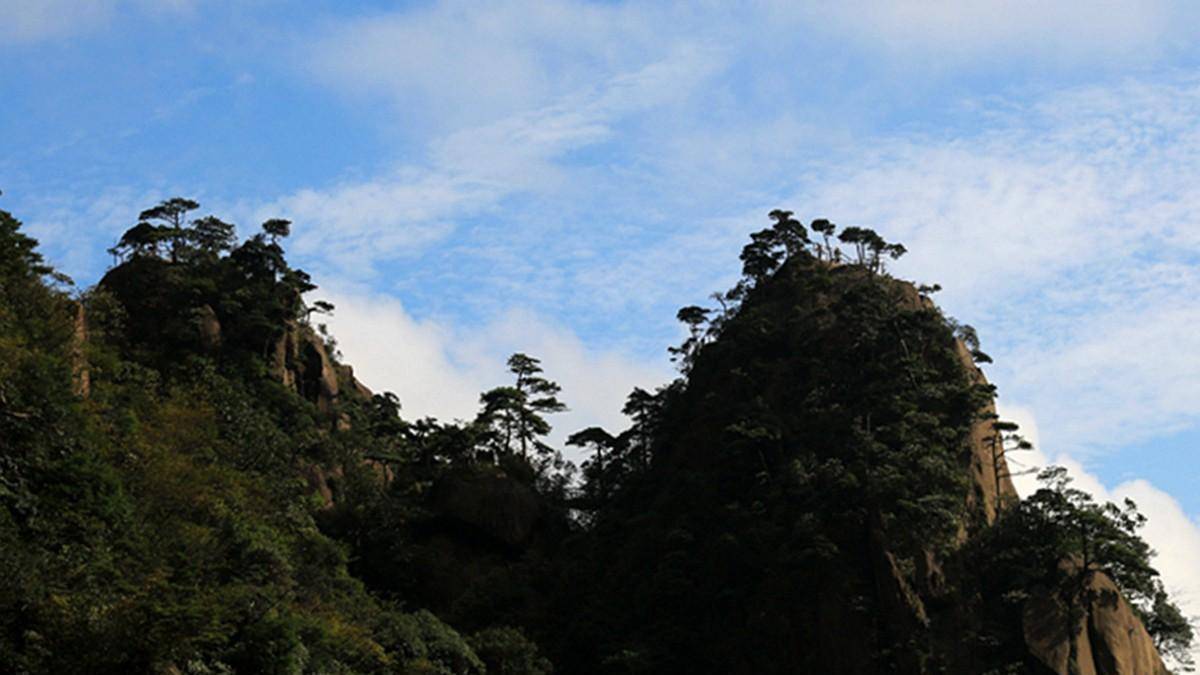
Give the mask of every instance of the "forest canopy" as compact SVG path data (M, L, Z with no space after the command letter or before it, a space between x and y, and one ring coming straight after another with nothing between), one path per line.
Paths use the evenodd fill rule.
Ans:
M907 250L870 229L799 220L778 209L742 250L743 276L733 287L677 312L687 337L669 350L680 377L654 390L634 389L625 401L626 428L568 430L566 444L582 461L577 469L548 439L568 401L549 364L522 352L507 359L509 379L482 393L472 420L407 419L396 394L371 392L356 379L319 317L335 311L308 274L288 263L284 248L293 224L272 218L247 237L188 198L171 198L142 211L110 250L114 264L95 287L79 290L47 264L13 215L0 211L0 672L280 672L444 673L873 672L886 663L897 672L1023 672L1039 662L1023 624L1025 608L1043 600L1064 608L1060 643L1073 645L1075 626L1096 618L1100 602L1127 603L1160 652L1185 668L1193 630L1158 577L1135 505L1098 504L1054 467L1042 472L1044 487L1021 501L1011 487L1013 453L1031 448L1016 426L991 411L995 392L977 367L990 362L974 329L944 316L929 297L937 288L893 279L888 266ZM1121 599L1102 595L1110 579Z

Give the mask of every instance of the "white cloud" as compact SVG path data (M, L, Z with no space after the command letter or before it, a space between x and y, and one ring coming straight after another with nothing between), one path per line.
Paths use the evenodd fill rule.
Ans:
M314 256L343 273L355 277L370 276L376 262L420 250L425 246L442 238L454 230L453 218L476 211L493 203L503 193L500 188L467 177L416 168L405 168L392 175L365 182L343 184L327 190L304 189L255 209L259 220L269 217L287 217L296 221L293 250L301 256Z
M391 391L400 397L404 415L411 419L430 416L448 419L469 419L475 414L481 383L494 378L503 367L480 370L478 363L459 363L452 349L456 342L454 332L431 320L418 321L412 318L399 301L393 298L333 289L326 285L319 295L335 304L336 310L327 322L338 340L346 361L355 367L357 378L376 392Z
M705 121L714 77L730 64L730 51L681 45L663 59L556 97L555 102L440 137L429 144L427 163L370 181L295 193L267 208L297 220L296 249L323 271L366 280L378 263L440 247L437 275L472 289L462 303L484 308L515 296L544 313L655 313L654 336L669 331L671 307L698 301L729 282L745 232L762 224L761 214L781 204L805 216L873 226L912 251L897 270L947 287L940 299L950 312L979 328L997 364L989 369L1001 389L1029 402L1049 421L1045 434L1055 446L1082 458L1200 423L1200 373L1190 356L1200 350L1200 335L1189 331L1200 280L1192 256L1200 255L1200 133L1200 81L1186 75L1081 88L1043 95L1028 103L976 100L959 131L913 132L879 138L838 138L823 155L804 152L815 136L789 113L750 120L735 134L721 121ZM617 147L607 166L575 161L576 152L602 143ZM636 126L664 106L688 123ZM626 318L605 319L606 326L649 327Z
M24 222L26 232L39 241L43 255L59 270L71 276L82 286L98 281L109 261L103 252L116 243L122 233L133 225L141 210L160 201L163 197L159 192L122 187L113 187L92 196L65 194L19 196L15 206L5 207L17 214L31 212L38 215Z
M627 425L620 411L632 386L652 389L672 378L666 362L644 362L621 352L591 349L570 331L524 310L511 309L479 327L463 327L433 320L415 320L396 299L347 288L326 290L320 295L337 305L329 322L347 362L355 365L357 377L375 391L393 391L401 400L403 413L409 420L429 415L443 419L472 419L478 410L479 393L511 381L504 362L511 353L523 352L540 359L547 377L563 386L562 398L570 410L549 418L555 429L550 439L560 447L567 434L595 424L616 431Z

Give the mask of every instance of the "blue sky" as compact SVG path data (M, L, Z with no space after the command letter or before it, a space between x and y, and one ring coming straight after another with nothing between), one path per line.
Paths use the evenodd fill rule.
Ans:
M773 207L874 228L911 249L897 274L945 286L939 299L949 313L980 329L1004 411L1037 437L1042 457L1072 465L1082 481L1105 496L1136 495L1152 518L1147 532L1169 577L1200 614L1200 465L1193 458L1200 432L1200 76L1196 10L1183 3L1114 0L1104 4L1030 1L779 3L633 3L568 0L433 3L152 0L0 0L0 206L22 217L56 263L86 287L104 272L107 248L144 207L170 195L190 196L249 231L268 216L293 218L292 252L340 309L332 322L347 358L371 387L396 390L410 414L469 417L479 391L503 380L503 356L519 349L540 356L572 406L559 432L597 422L617 427L624 393L671 377L665 349L682 335L672 315L734 281L739 247Z

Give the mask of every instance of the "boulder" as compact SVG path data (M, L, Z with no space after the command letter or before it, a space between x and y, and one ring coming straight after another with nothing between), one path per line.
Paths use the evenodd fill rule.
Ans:
M196 320L201 347L205 350L210 352L218 350L222 343L222 327L216 313L212 307L206 304L196 310Z
M508 546L517 547L529 541L540 516L540 500L532 489L503 473L478 471L470 474L449 476L437 483L433 496L434 511L440 516L455 521Z

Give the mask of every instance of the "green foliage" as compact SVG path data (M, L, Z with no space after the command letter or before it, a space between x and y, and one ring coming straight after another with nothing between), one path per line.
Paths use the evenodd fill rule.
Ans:
M671 350L685 377L655 395L635 390L626 408L635 424L621 435L587 428L569 441L591 450L579 502L589 531L566 552L558 615L575 615L552 644L553 661L571 672L659 672L665 669L732 672L860 672L905 660L952 672L1023 672L1029 665L1021 631L1020 604L1074 555L1108 571L1145 617L1164 653L1184 653L1191 631L1149 573L1147 548L1134 532L1141 521L1133 511L1089 505L1085 495L1061 485L1018 506L997 502L1006 516L993 528L968 493L968 464L980 449L971 447L973 425L989 423L998 501L1011 453L1031 448L1013 424L982 415L995 388L975 381L960 357L959 339L976 362L987 362L975 331L941 315L925 297L937 287L916 288L886 277L883 258L898 258L906 250L865 228L846 228L837 239L852 248L849 256L834 247L834 225L815 220L810 227L822 240L813 243L789 211L775 211L772 226L754 234L742 254L745 276L732 290L714 296L720 308L684 307L677 316L689 329L684 344ZM895 582L907 598L926 594L924 622L908 628L885 587ZM851 633L860 653L831 653ZM880 573L879 557L886 556L899 578ZM975 610L979 618L964 623L961 613ZM996 608L979 598L1005 598Z
M514 382L481 395L482 412L470 423L404 419L396 395L366 393L336 361L333 339L306 324L333 305L303 300L316 286L307 274L290 266L280 245L292 224L273 219L239 245L233 225L211 216L188 220L199 204L177 197L146 210L112 250L119 262L98 286L73 299L10 215L0 211L0 672L360 673L521 674L572 673L732 672L889 672L899 664L948 672L1017 672L1026 666L1020 611L1035 593L1051 592L1076 613L1089 605L1094 575L1103 571L1119 585L1163 652L1184 662L1193 630L1156 578L1134 506L1097 505L1056 470L1045 474L1047 486L1020 504L997 501L993 527L969 492L968 469L988 448L970 447L973 425L987 424L998 496L1009 453L1030 448L1013 424L983 413L995 390L976 381L957 341L976 362L987 362L974 329L943 317L926 297L937 287L916 288L887 276L884 261L906 252L869 229L798 220L779 209L743 250L744 277L709 308L691 305L678 312L688 337L671 351L684 376L652 392L635 388L623 408L631 424L618 434L594 427L571 434L567 443L589 451L579 483L548 441L549 415L566 409L537 359L518 352L507 361ZM896 603L925 603L920 621ZM859 650L830 649L852 635Z
M1097 504L1090 494L1071 486L1071 480L1063 467L1051 467L1038 474L1043 487L1019 503L1004 510L996 524L974 540L967 552L968 565L977 566L987 594L1013 604L1012 613L1032 594L1053 594L1068 610L1063 634L1071 634L1069 628L1083 619L1092 603L1109 600L1100 596L1093 583L1095 575L1101 572L1113 580L1142 620L1162 654L1187 671L1191 667L1189 653L1193 638L1193 627L1167 595L1152 564L1153 552L1137 532L1146 521L1132 502ZM1020 636L999 634L995 640L1019 645Z
M482 673L482 664L462 637L428 613L408 614L377 600L349 572L345 546L319 531L304 468L360 459L329 420L338 410L321 411L270 376L259 338L280 333L307 278L287 267L276 247L260 238L225 255L232 245L232 227L213 218L185 222L195 202L172 199L146 212L116 250L129 258L84 296L88 342L74 324L79 304L53 285L56 278L9 214L0 212L0 581L0 672L115 673L177 670L189 673L411 672ZM217 350L197 338L195 311L206 305L215 309L225 340ZM74 384L85 368L91 385L87 398L80 398ZM260 306L259 316L237 316L237 302Z
M549 675L554 671L550 662L540 655L536 644L528 640L519 629L508 627L497 627L487 629L472 635L469 641L473 649L486 666L486 672L492 675Z

